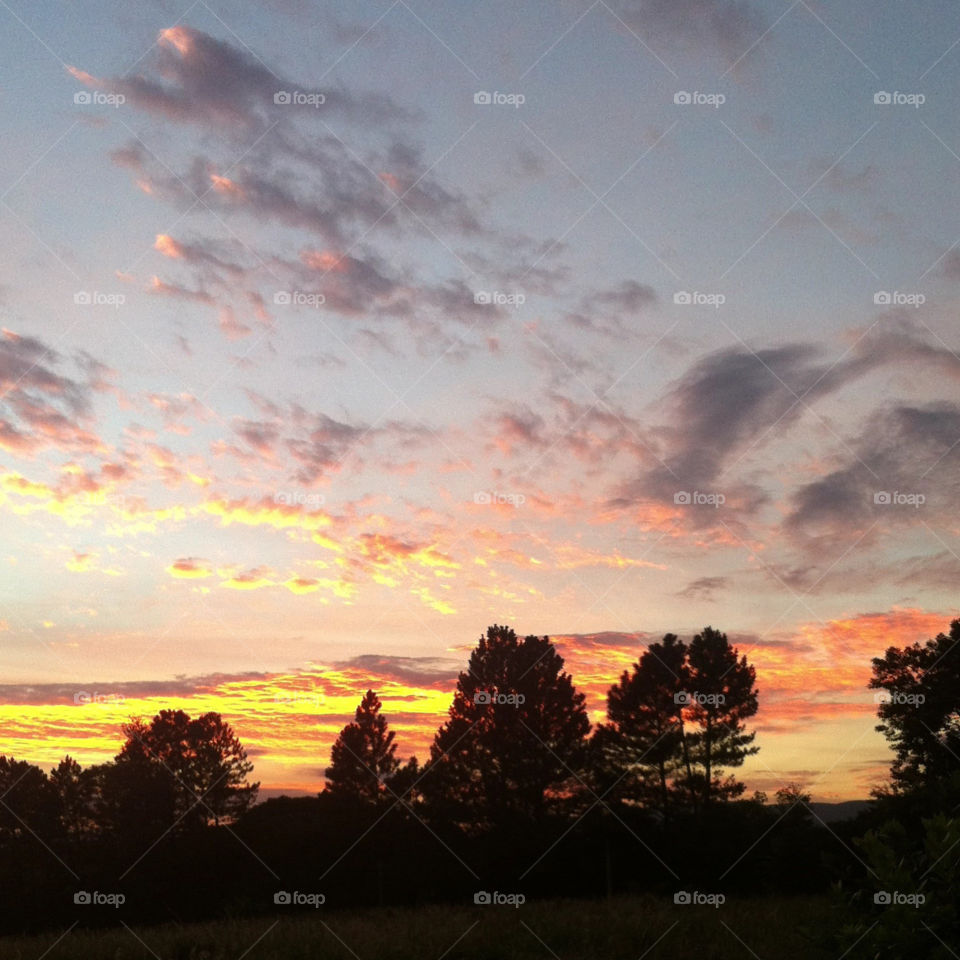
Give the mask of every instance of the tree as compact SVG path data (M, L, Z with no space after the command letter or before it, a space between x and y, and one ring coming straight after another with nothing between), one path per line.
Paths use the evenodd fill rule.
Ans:
M131 758L92 766L85 771L92 797L93 818L99 829L112 835L127 846L144 848L169 830L178 821L177 806L177 783L159 763L151 762L145 755L135 760Z
M882 658L873 658L873 674L869 688L886 691L877 707L881 722L876 727L894 747L895 756L890 769L894 792L904 793L944 781L960 771L960 651L960 618L951 622L949 635L941 634L923 644L918 642L902 648L890 647Z
M624 671L619 682L608 690L607 723L596 732L601 762L606 770L605 782L616 796L658 808L665 816L670 808L673 778L685 768L689 771L685 751L681 696L689 687L685 645L673 634L667 634L660 643L652 644L634 665L632 673Z
M555 806L583 761L589 723L582 694L577 692L568 673L563 672L563 659L547 637L528 636L521 641L510 627L494 625L478 641L465 672L460 673L448 719L437 732L422 783L428 806L466 827L479 828L510 822L537 820Z
M259 783L250 784L247 779L253 768L240 741L218 713L210 712L192 720L184 711L164 710L148 724L138 717L122 727L126 741L116 759L116 765L134 775L127 779L127 786L135 786L138 773L143 776L143 785L152 789L157 780L169 779L172 792L172 820L184 828L235 819L251 806L255 799Z
M43 838L48 837L55 832L57 824L57 808L55 795L43 770L25 761L17 761L12 757L0 756L0 841L11 841L32 836Z
M93 826L92 820L94 792L94 784L88 772L83 770L78 762L67 754L49 774L49 783L58 801L60 826L67 835L78 835L88 832Z
M715 800L738 797L746 787L732 776L722 777L723 768L739 766L760 748L751 746L756 734L745 732L744 721L758 711L755 669L731 646L726 635L708 626L687 645L671 634L648 648L629 675L626 671L608 693L608 723L598 731L598 749L607 782L622 779L621 795L667 814L676 802L701 810Z
M708 626L694 637L688 648L689 686L683 711L685 727L688 722L694 727L693 733L685 734L684 741L690 760L689 771L680 784L695 807L706 807L715 800L727 800L741 795L746 787L732 775L722 778L724 768L741 766L747 756L757 753L760 748L752 745L756 732L746 733L744 721L757 713L759 693L755 687L755 669L730 644L725 634Z
M325 770L326 782L325 792L334 797L349 799L372 805L379 803L387 791L387 783L395 774L399 766L395 754L394 731L389 731L386 718L380 714L381 702L373 690L369 688L356 710L354 721L343 728L331 750L331 766Z
M387 788L393 796L400 798L406 807L415 808L424 800L419 785L422 773L417 757L413 756L409 758L405 764L401 764L387 782Z

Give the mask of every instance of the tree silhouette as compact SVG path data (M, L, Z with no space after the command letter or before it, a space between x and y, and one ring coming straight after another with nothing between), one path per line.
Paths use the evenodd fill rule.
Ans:
M624 670L619 682L608 690L607 724L598 729L596 736L599 749L599 760L605 771L603 786L609 786L615 796L656 807L666 816L671 804L672 780L683 768L690 772L685 758L682 707L678 695L687 691L689 684L685 645L673 634L667 634L660 643L651 644L634 666L631 674Z
M144 755L92 766L85 771L91 789L93 816L100 831L111 834L126 846L142 846L160 836L177 823L176 800L177 783L164 768Z
M906 792L926 786L960 772L960 651L960 618L951 622L949 635L941 634L923 644L918 642L903 648L890 647L882 658L873 658L873 676L869 684L870 688L885 691L886 695L877 708L881 722L877 727L892 744L896 754L891 766L891 776L894 792Z
M434 812L447 815L465 827L482 828L501 823L540 819L555 804L574 771L583 764L586 732L590 729L582 694L576 691L569 675L563 671L563 660L548 637L528 636L521 641L510 627L491 625L471 654L467 671L460 673L448 719L436 733L423 782L424 793Z
M184 828L235 819L254 802L259 784L246 781L253 768L240 741L218 713L210 712L192 720L184 711L164 710L148 724L138 717L122 727L126 740L115 761L121 775L112 777L113 782L122 781L122 792L137 791L137 781L153 790L166 774L168 789L160 792L172 798L172 820Z
M88 832L93 828L92 816L93 810L94 784L88 772L83 771L79 763L68 755L64 757L49 775L49 783L58 801L60 826L67 835L76 835Z
M40 768L23 761L17 761L12 757L0 756L0 841L9 841L27 837L31 834L49 837L57 823L57 808L56 797L45 774Z
M343 728L331 750L331 766L325 770L326 782L325 792L333 797L353 800L372 805L378 803L387 791L387 783L397 772L399 764L395 756L394 732L388 730L386 718L380 714L381 702L373 690L369 688L356 710L354 721Z
M731 775L721 778L724 768L739 766L760 748L751 745L756 734L745 732L744 721L758 711L754 668L730 645L726 635L708 626L687 646L673 634L666 634L662 642L650 645L629 674L625 672L608 693L608 722L596 731L594 757L600 766L599 781L612 789L615 796L656 808L666 816L676 802L699 810L716 800L736 798L746 787Z
M694 637L688 648L688 681L691 686L684 709L684 720L694 724L694 733L685 735L684 740L690 761L690 771L682 783L695 806L707 806L714 800L728 800L743 793L746 786L731 775L721 779L724 768L741 766L747 756L757 753L759 748L752 745L756 733L746 733L744 721L758 711L758 692L755 686L755 669L730 644L727 635L708 626Z

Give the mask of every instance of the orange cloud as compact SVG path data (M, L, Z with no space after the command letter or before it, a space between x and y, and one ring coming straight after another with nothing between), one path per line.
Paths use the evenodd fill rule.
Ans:
M207 562L196 558L181 558L166 568L166 572L175 578L192 579L200 579L212 576L213 571Z
M184 255L184 251L182 246L170 236L165 234L157 234L155 241L154 248L165 256L174 259L183 259Z
M96 560L96 555L91 553L80 553L74 552L73 556L66 564L66 568L73 572L87 572L91 570Z
M343 273L349 272L351 265L350 259L342 254L331 251L305 251L301 253L301 260L310 268L326 272Z
M161 31L158 38L158 42L173 47L179 52L182 57L186 58L192 54L195 48L195 44L193 36L190 30L181 26L175 26Z
M242 573L236 576L232 576L220 583L221 587L240 590L253 590L275 585L274 582L263 575L263 571L260 568Z

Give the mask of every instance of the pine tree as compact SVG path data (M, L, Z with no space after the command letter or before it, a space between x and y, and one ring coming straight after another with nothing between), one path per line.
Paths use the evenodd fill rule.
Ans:
M469 660L468 670L460 674L447 722L437 731L421 786L434 815L450 818L466 827L480 829L497 824L535 821L555 807L574 779L574 771L583 766L588 719L583 694L577 692L568 673L563 672L563 659L547 637L528 636L521 641L510 627L492 625L480 639Z
M624 671L618 684L608 691L607 724L598 730L599 761L604 767L604 782L611 787L614 796L658 808L665 816L671 805L673 779L684 772L689 773L689 759L684 748L684 738L682 696L689 686L686 645L673 634L667 634L660 643L652 644L634 665L632 674Z
M756 714L758 707L755 669L730 643L726 634L708 626L694 637L688 648L689 682L689 702L684 708L684 720L694 727L694 733L684 736L693 769L683 783L695 806L707 807L712 801L732 799L742 794L746 786L732 775L722 776L724 768L741 766L747 756L757 753L760 748L752 745L756 732L746 733L744 721Z
M335 797L354 800L367 804L376 804L388 793L387 782L397 771L399 763L395 756L396 748L394 731L389 731L386 718L380 714L381 702L373 690L369 688L356 710L354 721L343 728L331 750L331 766L325 770L326 782L325 792Z

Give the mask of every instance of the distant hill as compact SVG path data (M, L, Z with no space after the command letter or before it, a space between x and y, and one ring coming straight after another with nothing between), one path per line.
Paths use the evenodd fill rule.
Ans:
M834 802L816 801L809 804L810 808L820 820L827 824L853 819L863 810L867 808L869 801L865 800L850 800L852 801ZM258 794L258 803L281 796L296 797L315 797L322 789L322 781L315 790L304 790L271 788L261 789Z
M852 800L841 802L811 802L809 806L816 816L826 824L852 819L869 806L869 800Z

